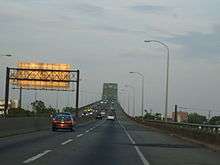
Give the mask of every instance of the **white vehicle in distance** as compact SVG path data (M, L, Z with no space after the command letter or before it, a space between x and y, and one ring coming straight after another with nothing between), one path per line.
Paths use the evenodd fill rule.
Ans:
M106 112L105 111L101 111L101 116L105 116L106 114Z
M107 120L115 120L115 116L113 115L108 115L107 118Z

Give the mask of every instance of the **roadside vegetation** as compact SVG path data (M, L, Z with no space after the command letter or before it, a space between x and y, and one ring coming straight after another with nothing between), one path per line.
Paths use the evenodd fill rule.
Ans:
M36 116L41 117L46 117L51 116L56 113L59 112L59 109L54 108L51 106L46 106L44 102L40 100L37 100L31 103L31 110L29 110L21 108L13 108L8 110L7 118L8 117L32 117ZM65 112L74 112L75 110L75 108L71 107L64 107L63 110Z
M201 115L197 113L189 113L188 116L188 120L183 122L185 122L185 123L202 124L216 125L220 125L220 116L213 116L209 121L206 116ZM162 121L164 120L162 114L160 113L152 113L146 112L144 116L144 119L147 120L153 120ZM138 117L136 118L140 118L142 117Z

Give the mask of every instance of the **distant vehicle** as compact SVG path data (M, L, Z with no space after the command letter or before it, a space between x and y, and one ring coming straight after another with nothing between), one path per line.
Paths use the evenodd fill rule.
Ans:
M98 120L102 120L102 115L101 114L97 114L96 119Z
M115 116L113 115L108 115L107 118L107 120L115 120Z
M58 129L68 129L72 131L74 131L74 127L77 123L76 118L74 116L73 117L71 113L61 113L57 114L53 117L52 122L52 131L56 131Z
M100 113L102 117L106 115L106 112L105 111L101 111L101 113Z

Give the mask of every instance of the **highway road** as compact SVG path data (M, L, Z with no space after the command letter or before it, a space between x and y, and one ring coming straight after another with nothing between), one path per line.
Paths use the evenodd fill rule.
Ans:
M167 134L161 133L150 128L144 127L131 121L119 110L117 113L117 120L113 121L104 120L92 121L78 125L75 132L62 131L56 132L52 132L51 130L43 131L10 137L0 139L0 164L3 165L20 164L43 165L52 165L56 164L63 165L89 165L87 164L96 165L169 165L220 165L220 153L209 150L198 145L187 142Z

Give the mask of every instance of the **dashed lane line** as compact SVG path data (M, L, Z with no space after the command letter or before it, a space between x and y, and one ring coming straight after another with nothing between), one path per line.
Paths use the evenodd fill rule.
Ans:
M84 135L85 134L78 134L77 137L80 137Z
M45 151L28 159L22 162L25 164L32 162L38 159L52 151L53 150L45 150Z
M69 139L60 144L63 145L64 145L72 141L73 141L73 139Z

